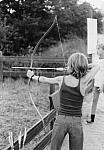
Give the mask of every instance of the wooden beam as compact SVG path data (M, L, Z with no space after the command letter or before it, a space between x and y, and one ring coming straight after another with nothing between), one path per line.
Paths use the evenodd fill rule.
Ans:
M3 63L1 59L2 57L2 51L0 51L0 82L4 81L3 80Z
M39 142L33 150L43 150L51 141L52 134L52 130Z
M39 122L38 122L32 127L27 131L27 135L26 139L25 144L26 145L37 135L42 131L44 127L43 128L43 123L41 119ZM44 124L46 127L49 123L50 122L53 120L56 114L56 110L53 110L47 114L43 119L44 120ZM19 150L19 146L18 141L17 139L14 143L14 150ZM3 150L11 150L11 148L12 147L8 146ZM23 146L23 141L24 135L22 135L22 140L21 149Z
M53 57L41 57L35 56L33 57L34 61L32 62L37 63L54 63L59 62L64 64L64 59L61 57L55 57L57 58ZM31 57L22 56L24 57L20 56L4 56L0 59L3 61L8 62L9 61L10 62L14 62L12 61L19 62L17 61L22 62L31 62Z

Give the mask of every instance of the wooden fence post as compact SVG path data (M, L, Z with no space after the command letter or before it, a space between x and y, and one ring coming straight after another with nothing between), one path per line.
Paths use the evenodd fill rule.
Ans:
M54 84L50 84L50 95L54 93L55 91L55 85ZM50 99L50 110L54 109L54 107L52 99ZM50 130L54 129L53 128L54 121L55 120L51 121L50 126ZM56 75L54 73L50 76L54 77Z
M51 84L50 85L50 95L55 92L55 85ZM54 107L52 99L50 99L50 110L54 109ZM53 128L54 120L50 122L50 130L54 129Z
M0 82L4 81L3 80L3 62L1 58L2 58L2 51L0 51Z
M55 91L55 85L51 84L50 85L50 95L54 93ZM50 99L50 110L52 110L54 108L53 103Z

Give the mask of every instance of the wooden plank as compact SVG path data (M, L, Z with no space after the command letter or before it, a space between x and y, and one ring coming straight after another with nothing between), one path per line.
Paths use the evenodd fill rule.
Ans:
M64 64L64 59L61 57L40 57L36 56L38 57L34 56L33 61L35 64L38 63L43 63L41 64L46 63L57 63ZM26 63L26 62L30 63L31 61L31 57L27 57L23 56L25 57L19 56L14 57L16 56L2 56L1 59L1 61L6 62L10 62L8 63L13 62L22 62ZM88 59L89 61L89 56ZM67 57L66 60L68 59Z
M4 81L3 80L3 63L1 59L2 57L2 51L0 51L0 82Z
M55 84L50 84L50 94L54 93L55 91ZM52 99L49 98L50 102L50 110L54 109L53 103ZM54 120L52 120L50 124L50 130L54 129L53 128Z
M9 78L14 77L15 78L20 77L24 77L25 79L26 75L26 71L10 71L12 70L8 71L10 70L6 71L8 70L3 70L3 77L11 77Z
M11 77L9 78L14 77L22 77L26 78L26 71L9 71L3 70L3 77ZM47 77L51 77L52 75L52 71L48 72L46 71L42 71L40 75L46 76ZM62 75L66 74L63 72L57 71L56 73L55 71L55 76ZM37 75L37 72L36 73Z
M55 108L56 110L57 111L60 105L60 99L59 92L61 91L58 90L56 91L52 93L51 92L49 96L50 102L50 109L51 109ZM55 119L50 123L50 130L54 129L53 128L54 123Z
M57 62L64 63L64 59L61 57L60 59L59 57L57 58L53 57L55 58L51 57L42 57L34 56L33 59L34 61L33 62L37 63L35 62L40 63L56 63ZM31 57L27 57L15 56L17 57L11 56L4 56L1 58L2 61L9 62L7 61L11 62L16 61L19 62L17 61L22 62L31 62Z
M32 127L27 131L27 135L26 139L25 144L26 145L37 135L42 131L44 127L43 128L43 123L41 119L39 122L38 122ZM50 122L52 121L52 118L53 120L56 114L56 110L53 110L43 118L44 122L44 124L46 127L49 123ZM18 150L19 148L18 141L17 139L14 143L14 150ZM8 146L3 150L11 150L11 148L12 147ZM22 135L22 140L21 149L23 146L23 141L24 135Z
M52 100L53 104L55 109L58 109L60 105L60 93L59 95L60 91L61 90L58 90L53 93L49 95L49 99Z
M39 142L33 150L43 150L51 141L52 134L52 130Z

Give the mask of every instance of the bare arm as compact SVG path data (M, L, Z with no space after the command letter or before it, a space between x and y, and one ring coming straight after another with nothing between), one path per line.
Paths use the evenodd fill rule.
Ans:
M89 69L95 66L95 64L93 63L89 63L88 65Z
M52 78L50 78L42 76L38 76L34 75L34 72L30 70L28 70L27 73L27 77L31 79L31 77L34 81L35 80L39 82L53 84L59 84L57 85L61 86L63 80L63 76L59 76Z
M53 77L55 78L49 78L42 76L37 76L35 75L31 78L34 80L36 80L43 83L55 84L59 84L60 87L63 79L63 76Z
M99 71L100 67L99 65L94 65L94 67L88 72L86 76L84 76L81 80L80 90L83 96L87 93L88 90L89 92L89 89L93 88L93 80L98 71Z
M86 83L90 82L90 80L94 79L95 76L100 69L100 68L99 64L92 64L92 68L83 79L84 82Z

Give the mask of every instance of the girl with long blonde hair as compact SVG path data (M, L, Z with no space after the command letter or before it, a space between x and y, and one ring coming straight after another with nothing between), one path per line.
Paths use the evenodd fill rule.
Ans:
M81 120L82 112L82 108L83 100L85 95L88 90L89 85L93 79L95 75L98 71L99 70L99 66L94 66L89 72L88 67L88 61L86 57L83 53L74 53L69 57L67 65L67 69L68 75L53 77L55 78L49 78L42 76L38 76L34 75L34 72L29 70L27 71L27 75L28 77L43 83L56 84L58 84L60 89L60 105L57 113L56 118L53 129L51 142L51 146L50 150L60 150L64 139L67 133L69 134L69 144L70 150L83 150L83 129Z

